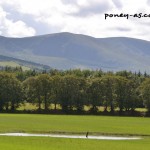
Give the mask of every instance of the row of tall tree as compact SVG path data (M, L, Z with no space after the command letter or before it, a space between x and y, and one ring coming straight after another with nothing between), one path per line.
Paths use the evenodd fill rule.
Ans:
M64 71L52 70L49 72L41 72L43 73L32 71L25 72L24 71L13 71L0 71L0 111L9 110L9 109L13 111L18 107L25 102L29 102L38 106L38 110L41 111L44 104L44 110L48 112L50 104L54 104L55 108L59 104L64 112L68 113L73 110L80 112L84 111L84 106L90 107L90 112L97 112L99 107L104 107L104 111L108 111L109 109L112 114L118 107L120 112L127 111L133 111L139 107L146 107L150 112L150 80L149 76L145 72L144 74L138 73L134 73L125 71L121 71L116 73L110 72L104 72L100 70L95 71L85 70L72 70Z

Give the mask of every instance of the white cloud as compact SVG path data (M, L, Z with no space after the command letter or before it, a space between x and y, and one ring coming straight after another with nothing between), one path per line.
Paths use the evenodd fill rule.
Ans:
M136 18L129 18L128 20L124 18L110 18L105 21L104 13L127 13L131 14L143 12L141 13L149 13L150 5L147 4L150 3L150 0L144 0L140 1L134 0L84 0L32 0L29 1L25 0L0 0L0 6L5 8L6 6L11 8L18 13L22 15L22 18L18 18L17 22L12 19L11 20L7 18L8 13L12 13L7 10L7 13L3 10L0 16L1 20L0 24L0 28L1 34L11 36L24 36L33 35L37 32L28 23L23 20L24 16L28 15L32 20L36 25L36 23L40 24L40 31L42 30L43 26L47 26L49 29L49 31L53 31L62 32L62 31L69 32L84 34L89 35L96 37L125 36L130 36L130 37L146 39L150 40L149 30L148 26L150 18L144 18L140 19ZM17 29L13 27L18 26Z
M27 27L27 26L24 22L20 21L15 22L7 21L6 23L7 31L8 32L6 32L8 36L18 37L31 36L35 35L35 30L33 28L29 27Z
M35 31L32 27L28 27L24 22L20 20L16 21L11 20L6 17L10 14L6 12L1 8L3 7L0 7L0 34L6 36L21 37L27 36L31 36L35 35Z

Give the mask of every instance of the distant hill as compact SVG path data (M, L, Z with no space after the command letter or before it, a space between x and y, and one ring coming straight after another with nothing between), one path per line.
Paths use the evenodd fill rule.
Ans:
M0 37L0 54L3 55L15 58L33 62L42 64L50 66L53 68L60 69L81 68L82 69L86 68L95 69L99 69L116 71L121 70L141 71L143 72L145 71L150 72L150 42L142 40L130 38L121 37L107 38L95 38L88 36L78 34L66 33L55 33L57 34L52 34L40 36L36 36L23 38L14 38Z
M23 70L31 70L29 69L40 70L38 71L43 70L50 70L51 68L49 66L43 65L36 63L23 60L14 58L1 55L0 56L0 68L3 67L9 66L10 67L17 67L21 66Z

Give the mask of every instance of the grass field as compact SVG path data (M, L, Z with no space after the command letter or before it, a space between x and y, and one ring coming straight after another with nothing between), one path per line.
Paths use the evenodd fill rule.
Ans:
M100 140L80 139L66 139L60 138L38 137L4 137L0 136L0 149L5 150L13 150L11 149L18 150L46 150L44 149L53 150L69 150L67 149L76 150L81 150L79 149L86 150L95 150L99 149L104 150L110 150L108 149L115 150L150 150L150 118L138 117L117 117L95 116L82 116L60 115L43 115L11 114L0 114L0 133L11 132L18 132L41 133L59 132L74 133L86 133L87 131L99 134L106 134L139 135L149 135L141 140L125 141Z
M118 117L96 116L83 116L61 115L46 115L24 114L0 114L0 132L19 132L40 133L61 132L83 133L88 131L92 133L93 132L99 133L99 134L103 133L108 134L119 134L146 135L150 135L150 118L138 117Z
M1 63L0 61L0 66L4 67L8 66L11 67L20 67L20 66L18 63L11 61L2 61ZM30 68L25 66L21 66L22 67L23 71L30 70Z
M146 138L148 139L133 141L113 141L109 140L109 141L103 140L99 140L79 139L71 139L55 138L51 138L29 137L0 137L0 149L5 150L149 150L150 148L150 139Z

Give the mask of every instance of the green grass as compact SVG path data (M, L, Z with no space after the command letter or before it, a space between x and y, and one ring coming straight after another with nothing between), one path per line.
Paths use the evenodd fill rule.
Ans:
M30 111L34 110L32 111L38 110L38 104L26 103L22 104L16 109L21 111L25 110L29 111L32 110ZM49 107L49 109L54 109L55 105L54 107L54 104L51 104ZM56 107L58 111L59 109L60 111L61 107L58 103ZM44 109L44 105L45 104L41 105L41 109Z
M128 134L149 135L148 137L144 137L140 140L124 140L120 141L106 140L78 139L53 138L47 137L10 137L0 136L0 149L5 150L69 150L67 149L74 150L99 150L97 149L104 150L150 150L150 118L134 117L117 117L95 116L82 116L60 115L48 115L14 114L0 114L0 133L11 132L19 132L42 133L46 133L58 131L63 132L74 132L86 133L87 131L92 132L102 133L109 134L124 134L124 135Z
M38 104L26 103L22 104L16 109L21 111L24 110L30 110L28 111L32 110L31 111L33 110L34 111L38 109ZM142 112L147 112L147 109L145 108L136 108L135 111ZM86 106L85 104L84 109L85 111L89 111L92 106L90 107L91 106ZM104 111L104 107L98 107L99 112L103 112ZM49 109L54 109L54 104L51 104L49 107ZM61 107L58 103L57 105L57 110L60 110L61 108ZM41 105L41 108L44 109L44 105ZM116 108L115 111L119 111L119 108ZM108 106L108 111L110 111L110 109Z
M104 140L100 140L80 139L71 139L55 138L35 137L0 137L0 149L5 150L70 150L68 149L73 150L107 150L149 150L150 148L150 139L147 138L147 139L131 141L116 141L108 140L110 141Z
M136 108L135 110L139 112L147 112L147 109L145 108Z
M12 67L20 67L21 66L23 70L23 71L30 70L30 68L25 66L22 66L15 62L11 61L2 61L1 63L0 61L0 66L5 67L7 66Z
M117 117L95 116L82 116L60 115L47 115L15 114L0 114L0 132L22 132L39 133L60 132L80 133L84 133L88 131L91 132L101 134L122 134L126 135L130 134L135 135L150 135L150 118L138 117Z
M36 105L34 105L30 103L23 103L25 104L21 104L17 109L18 110L22 110L20 111L25 110L37 110L38 108L38 106Z

